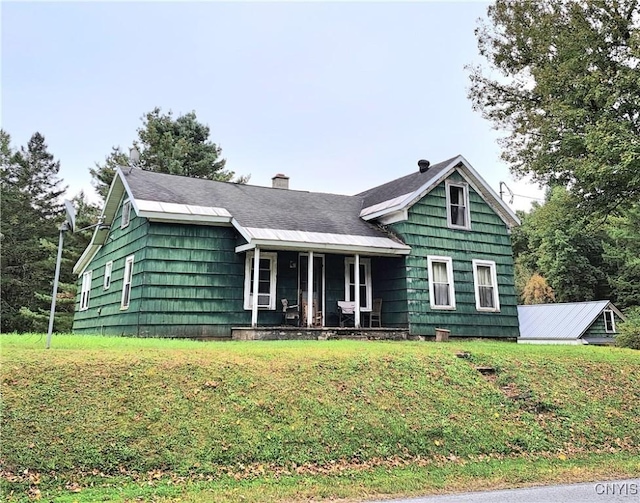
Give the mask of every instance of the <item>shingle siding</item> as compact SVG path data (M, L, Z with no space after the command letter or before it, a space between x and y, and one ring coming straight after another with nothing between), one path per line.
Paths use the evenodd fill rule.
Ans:
M74 318L73 331L79 333L126 334L137 334L138 316L142 300L140 285L142 284L142 266L144 262L149 224L145 219L137 218L132 210L129 226L120 229L122 202L112 226L110 236L84 271L92 270L92 279L88 310L79 311L80 293L82 282L82 274L78 281L78 294L76 298L76 312ZM122 291L126 257L134 255L133 271L129 309L121 310ZM111 283L108 290L103 289L105 265L108 261L113 261Z
M411 253L405 260L409 331L414 335L434 336L436 327L450 330L452 336L477 336L514 338L518 336L517 299L514 284L514 266L510 239L506 225L493 210L473 189L469 188L471 219L471 230L449 229L447 225L445 182L443 182L410 208L407 221L390 225L412 249ZM448 256L452 258L456 306L456 310L439 310L430 308L427 260L428 255ZM500 312L479 312L476 308L472 263L474 259L490 260L496 262L500 308ZM455 181L464 181L457 172L448 178Z

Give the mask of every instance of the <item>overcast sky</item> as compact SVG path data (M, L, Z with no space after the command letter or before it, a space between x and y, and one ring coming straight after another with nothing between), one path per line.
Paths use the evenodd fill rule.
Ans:
M472 108L467 96L469 81L465 65L480 63L474 33L478 18L485 17L487 2L344 3L340 2L232 3L94 2L1 2L2 33L2 126L12 137L13 147L22 146L36 130L44 134L52 154L61 161L61 176L68 185L70 198L81 189L93 194L88 168L103 160L114 145L128 151L144 114L156 107L179 114L195 111L199 120L211 127L211 139L221 146L229 169L243 175L251 174L250 184L270 185L273 174L286 173L292 189L353 194L415 171L421 157L435 163L461 153L497 192L500 180L506 182L518 195L541 196L534 186L515 181L499 158L498 133ZM527 209L532 200L516 196L512 208Z

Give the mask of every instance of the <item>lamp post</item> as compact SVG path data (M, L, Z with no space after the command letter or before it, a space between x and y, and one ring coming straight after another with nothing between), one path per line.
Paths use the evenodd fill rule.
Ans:
M64 233L68 231L74 232L75 228L75 209L73 205L70 201L66 200L64 202L66 214L66 220L59 226L59 240L56 264L53 287L51 306L48 329L47 338L46 349L50 348L52 334L53 328L57 293L63 247Z

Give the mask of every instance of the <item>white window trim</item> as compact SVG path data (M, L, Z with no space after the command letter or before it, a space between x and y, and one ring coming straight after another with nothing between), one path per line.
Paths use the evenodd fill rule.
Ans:
M266 259L270 260L270 288L269 295L270 297L268 306L258 306L258 309L263 310L275 310L276 304L277 264L277 253L273 252L266 252L260 251L260 259ZM251 291L252 287L251 280L251 272L253 265L254 252L252 251L246 253L245 264L244 306L245 310L252 310L252 296Z
M453 262L451 257L445 256L427 256L428 277L429 285L429 291L430 305L431 309L442 310L455 310L456 308L455 290L453 272ZM447 277L449 285L449 296L451 301L451 305L437 305L435 302L435 295L433 277L433 271L432 264L435 263L446 263L447 267Z
M120 228L122 229L126 228L129 224L130 222L131 208L132 207L130 199L125 199L123 203L122 208L121 224ZM125 217L126 214L126 219Z
M482 260L472 260L473 267L474 287L476 303L476 308L478 311L491 312L500 312L499 289L497 279L496 264L494 261ZM494 307L483 307L480 305L479 284L477 271L479 266L489 267L492 281L494 301Z
M112 271L113 265L113 261L108 261L105 265L104 275L103 286L104 290L108 290L110 288L111 282Z
M82 280L81 293L80 302L80 306L79 310L82 311L88 310L89 306L90 295L92 279L92 270L84 272Z
M371 265L371 259L367 258L359 258L360 265L364 266L365 274L365 281L366 301L365 306L360 308L360 312L370 312L372 308L372 288ZM355 258L347 257L345 259L345 301L356 301L350 298L350 285L351 281L350 274L350 265L355 265ZM361 282L362 278L360 278Z
M445 184L446 200L447 223L449 228L456 229L471 230L469 187L468 183L446 180ZM451 205L450 186L462 188L465 205L465 225L461 226L453 224L451 218Z
M605 328L605 333L609 334L616 333L615 318L613 310L608 309L603 311L604 320ZM608 313L611 317L611 320L612 330L608 330L607 327L607 317Z
M129 255L131 256L126 257L125 264L123 279L123 284L121 300L121 310L125 310L129 308L131 299L132 285L133 275L134 255ZM124 295L126 294L127 285L129 287L128 296ZM125 305L125 297L127 302Z

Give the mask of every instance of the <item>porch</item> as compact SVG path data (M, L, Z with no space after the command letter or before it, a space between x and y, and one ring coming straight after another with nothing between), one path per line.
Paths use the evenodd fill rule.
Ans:
M395 254L387 255L369 253L365 255L292 250L262 249L247 250L245 260L244 310L250 315L250 326L241 321L232 327L232 338L241 340L310 339L348 338L371 339L391 339L406 338L408 331L405 268L404 256ZM347 303L351 310L345 309Z
M410 336L408 328L366 328L344 327L323 327L267 326L261 327L232 327L232 339L240 341L257 340L269 341L278 340L338 340L342 339L359 340L373 340L377 341L386 340L398 341L409 340L419 340L417 336Z

